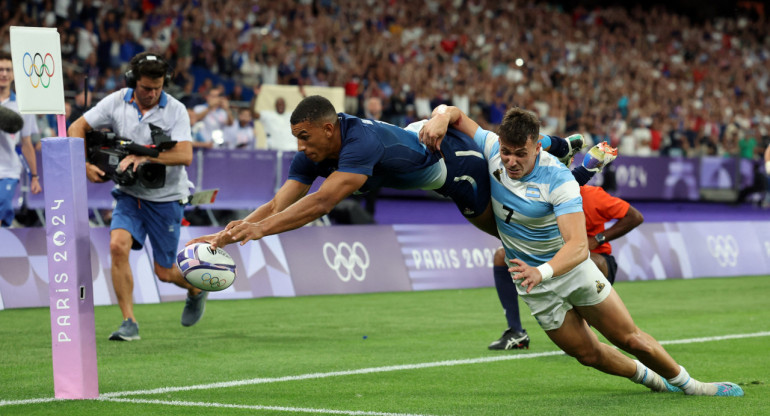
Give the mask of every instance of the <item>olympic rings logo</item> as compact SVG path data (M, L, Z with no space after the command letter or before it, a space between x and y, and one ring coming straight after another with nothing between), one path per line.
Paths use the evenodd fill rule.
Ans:
M366 270L369 265L369 256L365 247L362 243L355 241L352 246L345 242L340 243L336 246L328 242L324 244L323 249L324 258L328 266L337 273L337 276L344 282L350 281L351 277L358 281L364 281L366 274Z
M710 253L717 261L721 267L731 266L732 267L736 266L739 253L739 247L736 241L732 235L722 236L724 235L716 235L718 236L709 235L707 238L708 249Z
M22 64L25 75L28 77L33 88L36 88L41 85L45 88L48 88L55 73L55 65L53 56L47 52L44 57L41 53L35 53L34 56L27 52L23 55Z
M219 277L213 276L208 272L201 275L201 279L203 283L213 288L217 288L222 287L227 285L227 279L220 279Z

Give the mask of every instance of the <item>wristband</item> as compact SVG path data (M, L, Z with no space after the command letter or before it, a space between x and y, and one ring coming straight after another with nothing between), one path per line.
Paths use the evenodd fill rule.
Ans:
M36 174L32 174L31 177L33 178L35 178L40 177Z
M553 269L548 263L544 263L539 266L536 267L540 272L542 276L542 280L544 281L553 277Z

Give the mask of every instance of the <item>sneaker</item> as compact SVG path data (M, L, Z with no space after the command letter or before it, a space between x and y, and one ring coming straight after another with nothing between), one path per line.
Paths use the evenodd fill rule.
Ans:
M558 158L562 163L569 167L571 163L574 156L585 146L585 142L583 136L580 134L574 134L565 138L568 145L569 149L568 153L564 157Z
M108 340L119 341L127 341L138 340L140 339L138 327L138 324L130 318L124 320L117 331L113 332Z
M590 149L586 154L583 160L582 164L588 171L597 172L610 163L617 157L617 149L610 146L605 142L601 142Z
M728 396L739 397L744 396L744 392L741 387L734 383L728 382L718 382L714 383L710 383L717 386L717 391L715 396Z
M500 350L523 349L529 349L530 339L525 329L520 332L515 331L509 328L502 334L501 338L491 343L487 348L491 350Z
M208 291L201 291L198 295L191 297L188 295L184 309L181 318L181 324L184 326L191 326L198 322L203 315L205 310L205 303L208 295Z

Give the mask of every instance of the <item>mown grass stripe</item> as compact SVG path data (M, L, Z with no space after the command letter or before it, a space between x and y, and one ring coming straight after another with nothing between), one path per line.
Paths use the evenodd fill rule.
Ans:
M100 395L99 400L105 400L138 395L150 395L166 393L240 386L327 378L332 377L357 375L428 368L462 365L485 363L510 360L535 358L559 355L563 355L563 351L548 351L550 352L510 354L495 356L412 364L365 368L352 370L318 373L312 373L289 376L266 378L259 378L185 386L169 387L163 387L154 389L104 393ZM742 334L734 334L719 336L692 338L677 340L659 341L664 345L699 343L770 336L770 331ZM60 400L55 398L39 398L35 399L15 400L0 400L0 407L5 406L45 403Z

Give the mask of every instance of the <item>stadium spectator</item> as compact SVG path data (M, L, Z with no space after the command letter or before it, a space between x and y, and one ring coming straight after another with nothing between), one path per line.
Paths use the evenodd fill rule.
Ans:
M130 249L141 249L148 235L153 251L155 273L161 281L171 283L187 290L187 299L180 322L185 326L194 325L203 315L207 293L193 287L183 278L175 263L184 203L189 196L190 183L187 178L185 167L191 163L193 155L191 141L190 124L186 110L181 103L163 91L164 84L169 76L170 66L159 57L151 53L142 53L132 58L126 77L128 87L110 94L72 124L68 132L71 137L86 137L86 133L94 129L109 127L119 136L131 138L135 143L144 145L153 144L151 125L157 126L176 143L174 147L161 153L157 158L129 154L120 161L119 170L135 169L147 162L166 164L165 186L157 189L146 188L140 183L128 186L116 185L113 193L116 203L110 227L110 252L113 285L124 320L118 329L110 335L110 340L140 340L138 325L133 306L133 277L129 259ZM91 182L105 182L105 172L94 164L86 163L87 177Z
M244 102L248 101L246 96L246 92L243 89L242 84L234 84L231 92L227 98L232 102Z
M357 114L359 106L359 96L363 91L363 85L357 75L353 75L345 82L344 86L345 96L344 107L347 114Z
M82 62L86 61L89 57L96 52L99 42L99 38L94 29L94 22L91 20L87 20L83 23L83 27L78 28L77 32L78 40L76 52L77 58Z
M533 114L515 107L507 112L497 134L479 129L469 120L464 120L464 127L475 132L474 139L482 149L496 180L492 188L492 198L501 208L494 211L506 253L512 264L509 270L517 283L517 290L551 340L564 351L582 364L612 375L620 376L659 392L683 392L688 395L721 396L743 396L743 391L736 383L704 383L690 377L686 370L675 361L655 339L638 328L618 295L593 262L588 259L588 243L578 184L557 159L541 151L537 139L541 123ZM611 346L600 342L588 325L596 329L611 342L640 360L633 360Z
M607 136L616 113L620 114L612 140L619 140L617 126L638 124L638 120L663 119L654 123L663 139L676 130L690 135L690 146L681 148L693 155L719 150L725 125L739 121L746 130L765 112L769 73L762 47L770 29L740 3L732 14L701 23L669 11L663 6L626 9L616 6L587 9L573 4L570 11L520 0L505 4L517 13L501 13L494 18L499 27L526 28L521 36L490 35L479 19L478 10L501 10L499 4L487 0L474 3L460 2L442 9L405 3L341 13L336 2L326 2L311 9L302 4L264 4L257 11L239 2L209 3L177 8L172 1L158 1L145 11L141 2L128 4L117 13L114 8L62 7L55 1L55 13L62 44L65 71L81 71L84 60L68 55L94 48L87 31L71 29L70 20L79 28L92 21L99 23L98 39L112 43L108 65L123 63L146 47L168 58L178 69L193 65L203 77L222 77L240 82L274 84L281 80L343 87L354 73L360 79L349 96L356 105L371 79L384 91L409 85L419 90L415 110L419 117L427 117L425 102L435 98L434 91L456 94L460 81L467 80L469 102L457 101L467 115L476 107L488 109L494 97L481 92L491 90L516 99L510 103L526 108L537 108L534 103L548 104L550 111L541 114L546 131L563 120L591 126L591 136ZM13 2L0 32L6 39L8 26L44 26L50 22L50 7L43 1L31 5ZM463 36L446 38L447 29L460 24L465 28ZM114 31L121 38L119 56L115 55ZM427 68L443 68L429 79ZM473 115L484 126L490 120ZM301 30L300 38L285 35ZM575 131L559 126L553 131ZM391 96L384 94L386 108ZM93 85L111 85L96 80ZM103 70L97 77L108 77Z
M238 108L237 116L237 120L231 125L224 130L224 142L223 147L231 149L255 149L256 145L256 140L254 132L254 126L253 122L252 109L247 107Z
M262 124L265 132L268 149L283 151L297 151L297 139L292 135L290 119L291 114L286 111L285 98L279 97L275 99L274 110L269 110L255 111L254 118Z
M383 104L382 99L378 96L372 96L367 99L365 109L365 117L363 118L374 120L382 120L383 112Z
M224 95L223 86L218 86L208 90L206 97L206 103L195 106L190 114L190 121L193 126L195 141L192 146L209 148L222 146L223 142L223 132L225 128L233 124L233 119L230 108L229 101Z
M36 162L35 150L31 139L32 135L38 133L38 128L34 115L26 114L22 116L24 123L22 129L13 133L0 130L0 226L9 227L14 225L15 214L13 204L14 195L22 173L22 165L19 156L16 152L16 146L20 144L22 153L27 163L31 177L30 190L33 194L41 193L42 189L39 180ZM19 111L15 93L11 89L14 78L12 59L9 53L0 51L0 105L15 112Z

